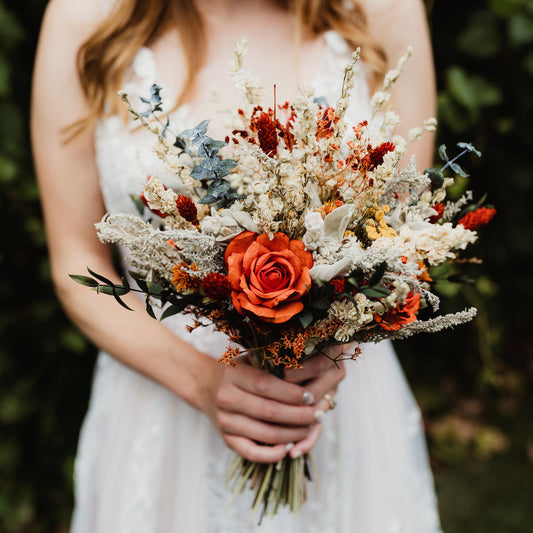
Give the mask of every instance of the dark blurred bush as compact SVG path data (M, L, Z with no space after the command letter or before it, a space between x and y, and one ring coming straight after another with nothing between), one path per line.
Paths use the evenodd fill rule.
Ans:
M0 2L0 217L2 228L0 259L1 278L0 289L0 432L0 532L52 532L68 520L72 499L72 466L78 430L86 407L95 351L66 319L54 296L50 281L45 239L29 144L28 123L30 81L35 44L45 1Z
M486 412L486 404L495 401L502 412L517 413L526 402L526 386L531 380L533 343L529 321L533 290L530 273L533 251L532 226L527 199L532 192L531 163L533 151L533 0L442 0L427 3L432 28L439 89L439 140L452 154L457 141L470 141L483 153L482 158L463 161L472 178L456 183L457 196L467 186L498 209L498 214L482 232L474 254L485 259L483 265L465 268L466 274L478 281L468 286L440 283L444 310L455 310L474 303L480 310L475 323L435 336L423 335L397 344L403 365L427 416L435 464L454 464L469 457L479 461L493 453L511 453L513 444L510 426L504 431L480 419L479 413ZM32 167L28 131L30 81L33 57L45 0L0 1L0 214L3 229L0 253L2 307L0 311L0 479L0 530L11 533L64 531L72 505L71 475L77 436L87 402L95 351L68 321L58 305L51 286L37 188ZM521 514L501 512L513 517L518 528L474 529L475 516L463 531L520 531ZM457 494L456 479L443 486L444 509L451 516L459 511L450 508L446 491ZM479 498L480 511L500 508ZM519 447L527 441L527 431L521 429Z

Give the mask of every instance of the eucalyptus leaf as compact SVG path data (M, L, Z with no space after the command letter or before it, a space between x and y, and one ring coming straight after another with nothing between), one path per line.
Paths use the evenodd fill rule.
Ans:
M205 135L208 125L210 121L207 118L194 128L185 130L180 134L181 137L192 138L196 138Z
M237 166L237 162L231 159L224 159L219 162L216 167L216 172L218 177L221 178L227 175Z
M313 316L311 312L306 311L301 313L297 316L297 317L300 323L304 329L308 327L313 321Z
M440 157L443 161L448 162L449 159L446 150L446 146L443 144L439 146L438 152Z
M215 202L219 199L217 197L212 195L206 194L205 196L200 199L198 203L203 204L210 204Z
M100 281L109 285L113 286L114 284L112 281L105 277L101 275L100 275L88 268L87 267L88 272L94 277Z
M180 309L177 305L169 305L165 310L161 316L160 320L162 321L163 320L171 316L173 316L181 312L184 309Z
M151 295L158 295L165 289L162 286L154 282L148 281L146 282L148 290Z
M468 175L462 168L459 164L450 161L449 164L450 167L454 172L462 177L468 177Z
M100 284L94 279L90 277L81 275L74 275L70 274L69 277L78 283L85 286L90 287L96 287Z
M481 152L474 147L471 143L462 142L458 142L457 145L459 148L467 150L467 151L475 154L479 157L481 157Z
M130 291L124 287L120 286L119 286L98 285L97 289L96 287L96 292L103 294L110 295L124 295L126 294Z
M154 314L153 308L150 302L150 299L149 294L146 298L145 303L146 310L150 317L151 317L154 319L156 319L155 312Z
M363 287L360 291L361 293L370 298L380 298L385 297L391 294L391 291L385 288L381 287Z

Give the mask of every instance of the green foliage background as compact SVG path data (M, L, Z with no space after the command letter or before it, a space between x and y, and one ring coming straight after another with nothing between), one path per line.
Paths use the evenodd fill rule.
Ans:
M465 287L441 282L441 293L447 296L445 308L452 310L471 303L481 310L474 324L434 336L425 335L397 344L400 357L424 414L445 532L523 532L530 523L533 446L531 408L533 403L531 394L533 341L530 325L533 286L530 275L533 258L532 224L528 205L533 189L531 173L533 149L533 0L436 0L427 4L433 39L439 91L439 140L453 154L456 141L469 141L482 151L484 157L463 162L473 176L456 184L455 195L468 186L478 199L487 192L487 201L499 210L493 222L483 229L474 254L485 259L482 266L471 266L466 273L478 281ZM66 319L55 298L50 281L46 247L28 136L29 99L32 64L45 0L0 1L0 214L2 231L0 254L0 481L0 530L9 533L66 531L72 504L72 468L78 431L87 406L95 350Z

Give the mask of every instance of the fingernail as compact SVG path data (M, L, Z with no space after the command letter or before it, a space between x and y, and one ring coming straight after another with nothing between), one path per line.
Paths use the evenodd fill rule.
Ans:
M302 455L302 451L301 450L297 450L297 451L293 453L291 457L293 458L291 459L296 459Z
M288 452L293 448L295 444L292 442L288 443L287 443L285 447L287 452Z
M321 423L323 421L325 414L325 412L321 410L317 410L314 414L314 418L317 423Z
M314 396L311 392L307 391L306 391L303 393L302 400L305 405L310 405L314 403Z

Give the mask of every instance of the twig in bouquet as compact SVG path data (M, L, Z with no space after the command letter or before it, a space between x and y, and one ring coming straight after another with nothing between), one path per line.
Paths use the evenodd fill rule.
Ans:
M339 354L335 356L331 356L325 351L321 349L318 353L334 363L337 368L339 368L339 363L343 361L355 360L359 357L362 352L362 350L358 345L351 354L343 351Z

